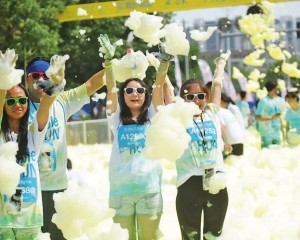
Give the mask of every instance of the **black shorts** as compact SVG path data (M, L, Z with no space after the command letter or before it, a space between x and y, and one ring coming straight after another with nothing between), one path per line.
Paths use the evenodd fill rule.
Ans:
M201 235L205 233L210 232L215 236L219 236L221 234L225 217L227 211L228 203L228 194L226 188L221 190L216 194L211 194L203 190L202 180L202 176L192 176L192 177L185 182L185 183L178 187L178 190L176 200L176 205L177 215L183 240L189 240L189 235L193 234L194 239L202 239ZM203 211L203 232L200 228L201 224L201 214Z
M42 191L43 212L43 219L44 223L41 229L43 233L50 233L50 238L54 240L65 240L61 231L51 220L54 213L56 213L54 205L54 202L53 197L54 193L59 193L65 191L63 190L59 190L55 191Z

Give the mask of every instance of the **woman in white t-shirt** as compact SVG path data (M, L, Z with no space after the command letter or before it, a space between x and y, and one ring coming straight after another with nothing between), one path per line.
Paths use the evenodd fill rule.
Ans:
M218 189L214 189L210 183L211 179L215 176L224 177L224 163L222 154L223 144L221 133L221 124L217 115L220 108L221 91L225 62L222 58L217 63L217 70L215 73L210 96L206 86L196 79L191 79L184 82L181 87L180 92L180 96L187 101L194 102L202 111L200 115L194 116L193 122L193 126L187 129L187 131L191 138L189 146L184 152L182 156L176 161L177 175L177 188L176 207L178 220L183 240L196 239L206 239L215 239L221 235L228 204L228 195L226 185L223 181L224 186ZM201 222L203 212L203 224ZM202 224L204 229L201 231Z
M0 146L12 141L18 143L18 148L16 156L16 162L20 165L24 167L24 173L21 174L17 188L14 194L0 192L0 239L11 239L16 240L33 239L37 239L40 232L40 229L43 224L43 217L41 193L39 172L37 160L46 131L49 117L49 111L56 97L51 95L55 86L46 94L43 89L40 89L42 96L41 105L37 113L35 121L31 124L28 124L29 114L28 93L22 84L14 85L21 81L21 75L17 78L16 76L20 70L14 69L15 63L17 56L14 51L8 49L3 55L0 51L0 67L2 70L0 78ZM5 70L9 70L11 74L7 74ZM51 83L47 86L51 87Z
M110 186L109 207L115 209L116 213L113 219L115 223L120 223L121 227L128 230L129 236L129 240L139 239L146 240L156 239L157 232L162 212L162 203L161 185L162 169L158 161L149 160L144 157L143 150L145 143L146 128L151 124L151 120L156 112L156 106L164 104L163 92L163 88L169 64L168 60L161 60L157 71L156 80L152 92L152 100L150 97L151 93L146 87L145 82L136 77L131 78L121 83L117 91L111 63L112 56L111 51L112 47L106 35L101 36L102 46L106 49L105 64L107 92L107 110L109 123L113 133L114 138L109 166L109 176Z

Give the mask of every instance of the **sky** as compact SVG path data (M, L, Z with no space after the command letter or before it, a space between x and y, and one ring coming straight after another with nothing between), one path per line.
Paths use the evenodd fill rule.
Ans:
M235 7L212 8L206 9L201 9L175 12L175 20L181 21L185 19L186 26L190 26L193 25L194 20L198 18L202 18L206 21L216 20L222 17L227 17L230 19L234 19L239 16L246 14L248 6L237 6ZM290 2L284 2L276 3L275 10L275 17L278 18L282 16L291 16L300 18L300 14L299 10L300 6L300 1L292 1Z

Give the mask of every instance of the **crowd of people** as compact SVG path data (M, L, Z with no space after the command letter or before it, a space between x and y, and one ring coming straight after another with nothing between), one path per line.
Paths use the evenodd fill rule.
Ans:
M92 76L82 85L64 92L65 80L64 72L66 57L56 55L49 59L38 57L31 60L25 70L25 88L21 83L21 78L15 84L8 74L0 76L0 85L9 87L0 87L0 146L10 141L18 143L16 162L27 169L21 174L15 195L9 196L0 192L0 239L37 239L39 232L50 233L51 239L59 240L65 239L62 232L51 220L55 210L54 194L65 191L68 187L66 129L67 121L86 104L90 102L90 97L106 83L107 89L106 103L107 117L114 137L109 165L110 190L109 195L109 207L116 211L113 221L128 231L129 239L151 240L156 238L163 209L162 191L161 186L163 169L159 162L147 159L143 153L147 136L146 132L160 105L172 104L176 100L172 86L168 77L168 68L173 56L166 53L162 47L157 57L159 61L154 84L152 89L148 89L143 79L134 76L121 83L116 82L112 66L116 45L111 44L107 35L100 35L100 44L105 51L104 58L104 68ZM184 81L179 91L180 98L196 105L200 112L192 118L193 125L185 130L191 139L181 158L176 159L177 183L176 210L182 239L214 239L221 235L229 200L226 184L216 191L212 187L213 178L225 175L224 163L228 155L243 156L245 132L251 126L256 128L260 135L262 148L281 144L285 141L292 145L300 144L300 112L299 93L290 91L283 98L278 95L277 81L267 81L265 85L268 95L258 101L254 116L254 122L244 91L240 92L240 100L235 102L222 91L225 61L222 56L215 61L216 68L212 81L205 85L198 79L191 79ZM16 55L13 50L7 50L4 54L0 54L1 69L9 68L15 70ZM25 187L33 187L35 191L25 192ZM29 175L34 168L35 176ZM138 136L132 138L126 136Z

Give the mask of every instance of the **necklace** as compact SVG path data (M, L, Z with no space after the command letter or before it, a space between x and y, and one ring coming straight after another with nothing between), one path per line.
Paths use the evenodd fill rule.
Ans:
M200 128L196 121L193 119L194 124L195 124L198 129L202 139L202 141L204 152L206 152L206 144L207 146L206 135L205 128L203 126L203 111L200 115L200 117L202 125L201 130Z
M34 102L30 99L30 101L36 111L37 111L37 108Z

